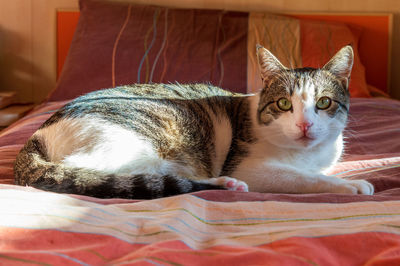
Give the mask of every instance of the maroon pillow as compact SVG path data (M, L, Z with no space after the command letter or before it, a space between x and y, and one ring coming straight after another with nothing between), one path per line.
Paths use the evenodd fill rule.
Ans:
M172 83L208 82L238 92L246 92L247 54L247 33L248 13L211 10L178 9L121 3L102 2L93 0L80 0L80 16L76 31L58 83L54 91L49 95L48 100L61 100L70 99L94 90L128 84L153 82Z

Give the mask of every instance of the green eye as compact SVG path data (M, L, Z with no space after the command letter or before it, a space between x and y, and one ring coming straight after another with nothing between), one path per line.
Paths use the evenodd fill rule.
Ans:
M278 107L283 111L289 111L292 107L292 103L286 98L282 98L277 101L277 103Z
M317 108L321 110L324 110L329 108L331 104L331 99L328 97L322 97L317 101L316 106Z

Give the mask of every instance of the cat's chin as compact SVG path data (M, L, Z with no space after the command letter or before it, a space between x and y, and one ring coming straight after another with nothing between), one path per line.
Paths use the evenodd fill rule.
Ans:
M286 139L285 141L275 142L274 144L279 147L283 148L296 149L308 149L313 147L317 145L319 142L317 139L304 136L303 137L297 138Z
M316 139L311 137L305 136L303 136L295 140L296 144L298 144L303 147L310 147L314 146L315 142L316 144Z

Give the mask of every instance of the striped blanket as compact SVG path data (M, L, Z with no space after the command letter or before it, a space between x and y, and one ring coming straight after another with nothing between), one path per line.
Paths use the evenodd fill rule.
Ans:
M0 265L94 265L115 264L144 265L353 265L400 265L400 101L377 99L352 99L351 118L346 134L348 143L343 161L336 166L332 174L342 178L355 179L366 179L375 185L376 194L372 196L360 195L318 194L299 195L250 193L225 191L207 191L148 201L137 201L116 199L104 200L82 196L59 194L13 185L12 165L17 153L29 136L58 108L66 102L55 102L44 104L0 134L0 228Z
M0 229L1 245L0 260L6 264L16 263L43 264L130 264L183 265L188 264L205 265L225 263L229 265L253 265L259 263L301 265L305 264L324 265L330 264L345 265L367 263L375 264L395 259L400 263L400 208L400 202L391 200L367 202L335 203L311 203L272 201L248 201L222 202L206 200L198 195L183 195L162 199L137 202L117 200L105 200L96 202L89 198L75 197L2 184L0 194Z

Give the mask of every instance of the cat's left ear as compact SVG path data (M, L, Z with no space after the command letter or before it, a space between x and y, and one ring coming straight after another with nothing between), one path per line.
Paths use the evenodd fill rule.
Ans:
M331 72L342 84L344 88L348 88L349 81L352 68L354 59L354 54L351 45L347 45L337 52L331 59L322 69Z
M286 67L282 65L278 59L268 50L262 46L258 44L257 43L256 49L257 47L257 54L259 66L260 67L261 77L264 83L274 76L275 75L286 69Z

